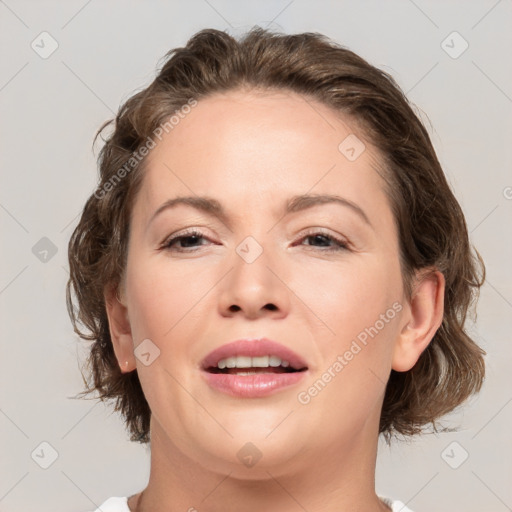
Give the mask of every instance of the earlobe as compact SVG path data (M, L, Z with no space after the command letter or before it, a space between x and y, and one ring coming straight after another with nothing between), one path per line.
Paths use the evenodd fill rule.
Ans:
M404 319L405 323L395 343L392 362L392 370L403 372L411 369L432 340L436 332L442 323L444 310L445 277L439 270L433 270L425 275L423 272L418 279L409 304L405 309Z
M108 318L110 334L115 354L122 373L127 373L134 370L136 366L135 358L133 350L133 339L129 319L127 306L121 300L118 295L118 289L106 288L104 293L106 312Z

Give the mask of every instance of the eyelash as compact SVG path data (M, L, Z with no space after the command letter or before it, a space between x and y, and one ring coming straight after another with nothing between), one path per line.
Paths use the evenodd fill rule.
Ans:
M207 239L200 231L193 229L180 234L180 235L169 238L164 241L160 247L160 249L184 253L196 252L197 248L193 248L189 250L181 248L171 248L172 244L181 240L193 237ZM321 236L331 241L336 243L338 247L328 247L320 250L323 252L337 252L347 250L349 250L348 243L330 234L328 234L322 231L313 231L302 236L301 240L316 236Z

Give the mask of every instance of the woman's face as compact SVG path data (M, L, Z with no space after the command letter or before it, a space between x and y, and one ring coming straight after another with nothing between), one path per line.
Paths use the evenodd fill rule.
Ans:
M203 466L233 471L242 478L272 467L277 474L280 466L314 462L318 451L347 450L356 443L376 442L382 399L392 364L394 343L403 325L404 296L400 270L397 232L382 180L377 171L377 154L354 126L324 105L292 93L234 91L200 100L149 153L143 184L132 211L125 289L127 312L136 356L133 361L152 412L152 442L164 441ZM201 368L210 352L236 339L271 339L297 354L308 370L290 373L272 369L256 369L258 376L238 375L244 369L216 374ZM167 201L183 196L213 200L222 208L223 216L183 203L155 212ZM339 202L297 200L293 197L326 195L342 198ZM249 384L260 379L266 391ZM164 248L166 240L185 235Z

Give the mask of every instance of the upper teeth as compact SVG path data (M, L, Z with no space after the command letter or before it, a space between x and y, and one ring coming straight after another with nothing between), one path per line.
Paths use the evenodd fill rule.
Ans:
M262 356L258 357L240 356L235 356L222 359L216 364L219 369L230 368L240 368L263 367L279 367L277 366L289 367L290 363L276 356Z

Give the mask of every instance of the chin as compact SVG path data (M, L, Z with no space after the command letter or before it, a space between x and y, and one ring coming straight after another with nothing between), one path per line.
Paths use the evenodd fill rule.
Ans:
M241 480L268 480L269 476L268 472L278 474L285 470L289 471L294 459L304 452L304 449L294 437L277 435L273 433L267 438L258 431L254 431L256 435L240 436L233 432L234 437L230 438L226 435L222 443L219 438L191 442L196 449L195 457L198 462L212 471L222 473Z

